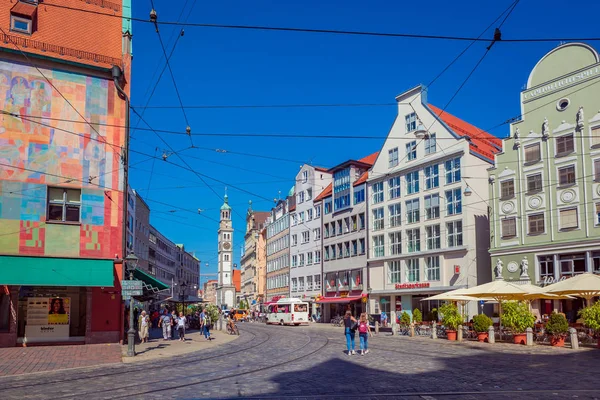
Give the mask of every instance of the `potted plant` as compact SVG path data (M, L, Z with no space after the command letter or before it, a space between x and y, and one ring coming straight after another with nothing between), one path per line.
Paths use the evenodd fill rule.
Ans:
M455 341L457 336L457 331L458 327L463 321L463 316L460 314L456 305L451 303L443 304L439 309L439 313L442 314L442 323L446 328L447 338L451 341Z
M600 301L597 301L591 306L586 307L579 311L579 316L584 320L584 325L590 329L594 330L597 336L598 340L597 346L600 348Z
M535 317L529 310L528 305L524 302L516 302L510 301L510 302L501 302L502 312L501 322L503 326L513 331L514 344L526 344L526 328L533 328L535 323Z
M421 324L422 320L422 315L421 311L417 308L416 307L413 311L413 322L416 324Z
M403 326L407 326L410 325L411 321L411 318L409 314L405 311L404 311L398 319L398 323Z
M493 322L491 318L484 314L480 314L473 317L473 328L477 333L477 337L479 342L484 342L488 339L488 335L489 327L492 326Z
M563 347L564 345L565 338L567 335L569 327L568 322L564 314L560 313L553 312L550 317L546 325L545 329L548 334L551 335L551 342L552 346L559 347Z
M433 324L437 323L438 319L438 312L437 308L433 308L428 314L428 318Z

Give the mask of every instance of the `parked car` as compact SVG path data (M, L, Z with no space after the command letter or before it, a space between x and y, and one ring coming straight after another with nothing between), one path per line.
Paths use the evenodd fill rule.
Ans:
M234 317L235 321L246 321L248 318L248 311L246 310L236 310L235 313Z

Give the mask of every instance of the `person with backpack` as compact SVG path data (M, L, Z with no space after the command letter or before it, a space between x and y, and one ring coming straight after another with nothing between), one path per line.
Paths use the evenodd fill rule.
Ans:
M370 328L368 319L367 314L363 312L360 316L358 324L358 328L360 344L360 351L363 356L369 352L368 347L368 337L373 336Z
M205 339L210 341L212 339L210 335L211 319L206 309L203 309L201 316L202 331L203 331Z
M356 354L355 349L355 334L357 326L357 321L352 315L351 311L347 310L343 319L344 323L344 329L346 340L348 355L352 355Z

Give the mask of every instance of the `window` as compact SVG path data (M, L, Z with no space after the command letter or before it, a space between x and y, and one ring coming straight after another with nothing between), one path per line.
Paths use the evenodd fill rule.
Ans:
M346 208L350 206L350 192L343 194L338 194L334 201L334 207L336 211L339 210Z
M313 232L314 240L317 241L321 239L321 228L316 228L312 230L314 231Z
M383 235L373 236L373 241L374 257L383 257L385 253L384 250L384 237Z
M596 159L595 161L594 159L594 179L596 182L600 181L600 159Z
M318 205L314 207L315 213L315 218L320 218L321 216L321 207L322 206Z
M561 186L574 185L576 180L575 175L575 167L576 166L573 165L558 169L559 175L559 185Z
M389 168L392 168L398 165L398 148L396 147L388 151L388 156Z
M455 247L462 246L463 244L462 225L462 221L458 220L460 221L455 221L447 223L446 225L448 241L448 247Z
M224 261L230 261L229 256L229 254L224 254Z
M600 203L596 203L596 224L599 225L600 225Z
M591 128L591 146L594 147L600 146L600 126L596 126Z
M314 254L314 262L316 263L320 263L321 261L321 252L320 250L316 250Z
M560 276L571 276L584 273L586 272L586 256L584 252L580 254L559 255L560 269Z
M408 259L406 260L407 266L406 277L408 282L419 282L420 280L420 275L419 260L418 258L414 258L412 259Z
M304 254L300 254L299 257L299 266L301 267L305 265L305 256Z
M440 281L440 261L439 256L426 257L426 275L428 281Z
M343 221L344 221L344 233L349 233L350 231L350 219L349 217L345 217Z
M502 233L502 238L506 238L515 237L516 235L516 218L512 217L514 218L509 218L503 219L501 223Z
M292 226L296 226L297 224L297 216L296 214L292 214L291 217L291 224Z
M297 267L298 258L297 255L293 255L292 257L291 266L293 267Z
M320 290L321 288L321 277L320 275L316 275L315 274L314 279L315 290Z
M299 223L304 223L305 219L305 213L303 212L301 212L297 215L299 215Z
M305 198L305 194L304 191L303 191L299 192L299 193L297 197L298 198L298 202L299 204L304 202Z
M365 228L365 214L363 213L361 213L358 215L359 219L359 229L361 230Z
M440 208L439 206L440 202L438 193L437 194L429 195L424 197L425 204L426 218L427 220L436 219L440 217Z
M313 289L313 277L311 276L307 276L306 279L307 291L312 291Z
M358 244L357 240L353 240L351 243L351 254L352 256L356 256L358 253Z
M391 284L401 283L401 266L400 261L392 261L387 263L388 265L388 283Z
M48 221L67 222L80 222L81 194L81 189L72 189L48 187L48 202L47 207Z
M574 152L574 138L573 134L570 134L559 137L556 137L556 155L559 156L565 155Z
M527 192L530 193L534 193L542 191L542 175L540 172L539 174L535 174L533 175L527 176Z
M530 164L536 163L537 162L541 160L540 143L530 145L524 147L525 157L525 163Z
M416 155L417 155L416 151L417 145L416 141L411 141L406 144L406 148L407 158L408 161L412 161L412 160L416 159Z
M573 208L567 209L560 210L560 229L572 229L578 227L578 219L577 208Z
M306 211L306 217L307 221L311 221L313 218L313 212L312 208Z
M419 199L415 199L407 201L406 200L407 223L414 223L419 222L420 218L419 213Z
M390 228L397 227L401 225L401 203L398 203L388 206L389 214L389 226Z
M552 278L554 278L554 263L553 256L541 256L537 258L540 266L540 278L543 279L547 277Z
M361 255L365 254L366 250L365 241L364 237L363 239L359 239L359 254Z
M345 242L344 245L344 257L349 257L350 255L350 242Z
M440 225L433 225L429 226L426 226L425 229L427 245L427 250L431 250L440 249L441 245L440 230Z
M338 244L337 245L337 258L342 258L343 256L343 245L344 244L340 243Z
M302 239L301 243L308 243L310 240L310 232L307 230L302 232Z
M308 170L307 172L306 170L302 172L302 182L305 183L308 181Z
M540 214L529 215L528 218L529 234L531 235L542 234L545 232L544 219L544 213Z
M401 193L400 184L400 177L398 176L399 177L395 177L388 180L389 194L389 199L394 199L400 197Z
M329 233L329 224L324 224L324 237L327 238L328 238L330 234Z
M306 255L307 261L307 265L311 265L313 262L313 254L312 252L308 252Z
M381 208L377 208L373 210L373 231L375 231L380 230L384 228L384 210L382 206Z
M407 194L419 193L419 171L414 171L412 172L411 172L406 175L407 189Z
M11 15L11 25L10 30L21 33L32 34L32 19L19 17L15 15Z
M402 254L401 241L401 232L394 232L389 234L390 248L390 254L393 255L398 255Z
M426 136L425 141L425 154L431 154L436 152L436 134L434 133Z
M290 290L294 291L297 291L298 289L297 278L293 278L291 279L292 283L292 289Z
M416 130L416 113L412 113L405 116L406 130L406 132L410 132Z
M430 189L439 187L439 165L437 164L428 166L424 169L426 189L428 190Z
M460 157L455 159L446 161L445 163L446 179L446 184L449 184L461 181L460 161Z
M324 203L324 213L326 214L330 214L331 212L331 208L332 204L330 199Z
M415 229L411 229L406 231L407 237L407 250L410 254L412 252L416 252L420 251L420 230L421 229L417 228Z
M337 221L337 235L342 235L343 233L342 221L341 219Z
M324 260L326 261L330 259L330 250L329 246L325 246L324 248L325 254Z
M378 182L374 184L373 183L372 189L373 187L373 204L376 204L384 201L383 184L383 182Z
M364 186L359 189L354 191L354 203L355 205L361 203L365 201L365 190Z
M592 263L592 273L596 274L600 274L600 252L593 252L591 253Z
M462 197L461 188L457 188L452 190L446 191L446 207L447 215L454 215L462 213L462 202L461 195Z
M514 181L513 179L509 179L511 180L507 180L500 183L501 189L501 199L506 199L513 198L515 194Z
M296 246L298 242L297 239L297 234L295 234L291 236L292 240L291 246L292 244L292 246Z

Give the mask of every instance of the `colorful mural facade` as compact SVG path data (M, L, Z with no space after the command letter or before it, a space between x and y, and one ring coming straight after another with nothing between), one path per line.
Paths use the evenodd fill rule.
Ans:
M114 258L115 254L121 254L123 192L120 154L124 138L124 103L118 96L112 81L59 70L40 69L41 73L34 67L0 60L0 110L10 114L0 113L0 254L93 258ZM80 222L66 224L48 221L48 187L81 188Z

